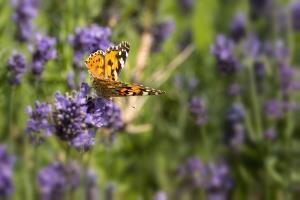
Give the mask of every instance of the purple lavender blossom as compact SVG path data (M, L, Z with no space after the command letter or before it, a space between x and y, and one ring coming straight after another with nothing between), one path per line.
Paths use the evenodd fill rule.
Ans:
M224 140L225 144L234 149L238 149L243 142L244 142L246 134L245 133L245 129L243 123L245 112L243 106L239 104L234 104L234 105L230 107L227 111L225 115L225 120L224 125L225 129Z
M277 100L269 100L264 103L264 113L267 119L273 120L281 118L283 114L283 109L282 102L281 102Z
M115 185L113 183L109 183L109 185L108 183L105 189L105 200L113 200L114 198Z
M223 35L218 35L216 39L216 40L215 44L211 46L211 52L215 57L217 65L218 71L222 74L226 75L230 75L235 73L240 69L240 65L237 61L233 54L233 51L234 45L232 41L228 39Z
M85 180L86 194L85 193L86 200L95 200L99 199L99 191L97 181L97 176L95 172L92 170L90 168L87 172Z
M193 188L204 187L205 181L205 166L198 158L194 157L193 157L189 159L178 168L178 173L179 177L181 177L186 184Z
M55 96L56 100L54 106L54 111L52 114L55 130L55 134L61 139L66 141L70 141L82 134L89 134L88 127L103 127L103 121L96 121L97 119L92 114L87 112L88 107L87 104L87 95L89 91L89 88L87 84L83 84L79 92L78 92L73 96L64 96L57 92ZM87 137L81 137L88 141ZM74 144L78 144L78 141L74 141Z
M26 133L29 137L31 142L35 143L36 144L40 144L46 137L50 136L53 130L53 126L50 124L49 119L49 115L51 111L51 105L46 103L41 103L37 100L35 103L35 108L33 109L32 107L28 106L26 110L27 113L29 117L29 119L27 122Z
M27 110L30 118L27 125L27 132L32 139L38 142L53 133L59 138L80 151L87 151L95 144L95 128L107 128L114 132L118 131L123 127L123 123L121 117L120 109L111 101L96 97L87 97L90 89L86 83L83 83L79 91L72 94L74 95L61 95L60 93L56 93L55 98L55 102L52 106L53 108L52 112L48 104L36 103L36 111L32 111L32 107Z
M207 123L207 117L208 113L204 103L203 99L197 97L193 97L189 103L189 109L191 113L195 120L195 123L199 126L201 126Z
M249 0L250 8L250 14L252 19L257 19L261 17L265 17L270 16L271 13L270 12L272 9L273 0Z
M183 12L187 13L191 11L194 5L194 0L178 0L179 5Z
M183 77L179 74L177 74L174 78L174 84L176 88L181 89L183 88L184 82Z
M199 188L204 189L208 196L215 194L222 194L227 195L229 191L233 186L233 182L229 175L229 167L224 160L220 160L209 163L205 165L197 158L193 157L179 167L179 176L183 181L183 183L191 189L197 189Z
M155 194L153 200L167 200L168 198L167 199L167 195L164 191L160 191L156 193Z
M230 31L231 37L235 42L239 42L241 39L245 37L246 33L246 25L247 21L246 20L246 16L244 14L240 13L239 13L237 14L236 14L231 22L230 27Z
M80 170L79 166L74 163L69 163L64 165L59 163L53 163L42 169L40 171L38 174L38 179L39 189L41 194L41 198L45 200L64 199L65 193L69 191L73 191L79 186L80 180Z
M273 128L269 128L271 129L266 130L263 134L266 139L271 140L272 140L272 141L276 139L277 135L277 133L275 129Z
M35 45L34 49L32 53L32 58L31 62L32 68L32 72L33 74L38 76L42 74L45 64L50 60L55 59L57 55L56 49L54 47L56 43L56 42L55 38L53 38L45 36L38 34L36 37Z
M14 188L12 180L12 173L13 175L12 169L14 165L15 161L15 157L13 156L9 156L6 149L6 146L2 144L1 146L0 144L0 198L2 197L4 198L12 194L14 190Z
M90 150L90 149L95 143L95 132L91 131L87 131L89 132L83 134L79 134L72 139L71 141L71 145L79 151L85 152L86 151Z
M11 85L19 85L21 81L21 77L22 77L26 70L26 68L25 59L23 55L17 52L13 52L13 53L9 59L7 64L8 68L11 73L11 76L9 81Z
M293 80L295 72L291 67L282 65L279 70L279 75L280 87L283 94L286 95L292 90L293 90L295 85L295 81Z
M228 90L228 94L231 96L239 96L241 94L242 90L242 88L240 84L236 83L232 83L229 87Z
M157 52L161 51L162 44L168 39L173 32L175 27L174 21L171 19L169 19L165 21L157 24L153 27L152 31L153 37L152 50L153 52Z
M229 168L228 164L224 161L220 160L215 162L210 162L207 166L206 170L207 174L206 175L207 177L206 188L208 199L213 199L212 196L214 196L218 195L220 197L224 197L220 199L227 199L228 192L232 189L233 185L233 182L229 174Z
M298 1L294 1L296 2L291 3L290 8L291 12L292 26L295 31L300 31L300 2Z
M275 47L275 54L276 58L280 65L288 65L290 52L289 53L289 49L288 49L283 41L280 40L276 42Z
M81 69L82 67L82 58L85 53L92 53L98 50L105 50L111 45L110 38L111 34L111 30L107 27L102 27L95 24L88 27L78 28L76 28L74 35L70 35L69 38L69 42L72 46L74 50L74 67Z
M13 16L13 20L15 21L17 27L16 34L17 39L21 41L27 41L31 38L33 33L33 29L32 20L36 17L37 13L37 9L38 5L36 0L11 0L11 3L14 10Z
M226 122L233 123L239 123L243 121L245 115L245 111L242 105L240 104L235 104L231 106L227 111L225 116L226 116L225 118Z
M114 131L118 131L122 129L124 125L122 120L121 117L121 112L119 108L111 101L106 99L100 98L96 98L92 99L89 99L88 104L88 112L94 113L94 119L97 123L102 124L102 127L108 128L113 130Z
M263 46L259 38L254 34L250 34L246 39L244 43L243 42L244 54L247 58L248 57L250 56L252 59L257 60L262 53L263 51Z

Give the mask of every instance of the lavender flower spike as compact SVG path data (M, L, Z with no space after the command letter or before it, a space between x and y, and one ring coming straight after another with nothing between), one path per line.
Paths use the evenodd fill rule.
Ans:
M10 82L10 84L15 85L19 85L21 81L21 77L22 77L26 70L26 68L25 59L23 55L15 51L14 51L12 55L8 61L8 68L11 73Z
M236 73L240 68L240 64L239 64L234 56L233 51L234 45L232 41L228 39L223 35L218 35L216 39L216 40L215 44L211 46L211 52L215 57L218 71L222 74L225 75L230 75Z
M65 199L66 192L71 189L71 190L75 190L78 186L80 181L80 170L79 166L74 163L69 163L64 165L59 163L53 163L42 169L38 174L38 180L39 188L41 195L41 199L46 200L58 199L60 200Z
M15 160L16 159L12 156L10 156L7 154L6 147L5 145L0 145L0 199L3 197L7 197L7 196L12 194L14 190L14 188L12 180L12 170Z
M17 27L16 34L17 39L21 41L27 41L31 38L33 33L33 29L32 20L36 17L37 13L37 9L38 5L37 4L37 0L11 0L12 7L14 8L13 19L15 22Z
M56 42L55 38L44 36L43 36L39 34L36 37L35 45L34 49L32 53L32 59L31 63L32 67L32 71L34 75L38 75L38 76L42 74L45 64L50 60L54 59L57 57L57 53L55 48L54 47L56 43Z
M36 143L34 144L39 144L47 137L51 135L53 131L53 127L50 123L49 120L51 109L51 105L46 103L41 103L37 100L35 103L35 108L33 109L32 107L28 106L26 110L27 114L28 114L29 118L27 122L27 126L25 131L26 133L29 137L31 142Z

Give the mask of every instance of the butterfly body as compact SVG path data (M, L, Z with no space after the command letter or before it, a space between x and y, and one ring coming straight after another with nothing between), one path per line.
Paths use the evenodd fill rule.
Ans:
M137 84L129 84L118 81L119 74L122 68L124 68L125 64L130 49L129 42L121 42L119 45L110 47L104 52L99 50L91 54L85 62L88 69L93 79L93 87L96 91L98 96L101 96L105 98L114 97L135 96L152 95L156 95L163 94L163 91Z

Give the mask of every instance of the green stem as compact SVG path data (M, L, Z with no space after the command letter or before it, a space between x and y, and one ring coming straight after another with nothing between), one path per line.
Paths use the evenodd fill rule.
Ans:
M251 100L253 105L254 115L254 119L256 127L256 132L255 137L257 140L261 140L262 138L262 122L261 115L260 100L258 95L256 91L255 77L254 76L252 68L250 69L249 67L250 91L251 89Z

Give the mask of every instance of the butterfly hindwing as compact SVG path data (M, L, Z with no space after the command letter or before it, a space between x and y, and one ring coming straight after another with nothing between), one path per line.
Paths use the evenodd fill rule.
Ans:
M98 93L98 95L105 97L113 97L134 96L155 95L163 94L164 92L160 90L155 89L141 85L135 84L129 84L117 81L113 81L100 80L94 79L93 84L94 87Z

